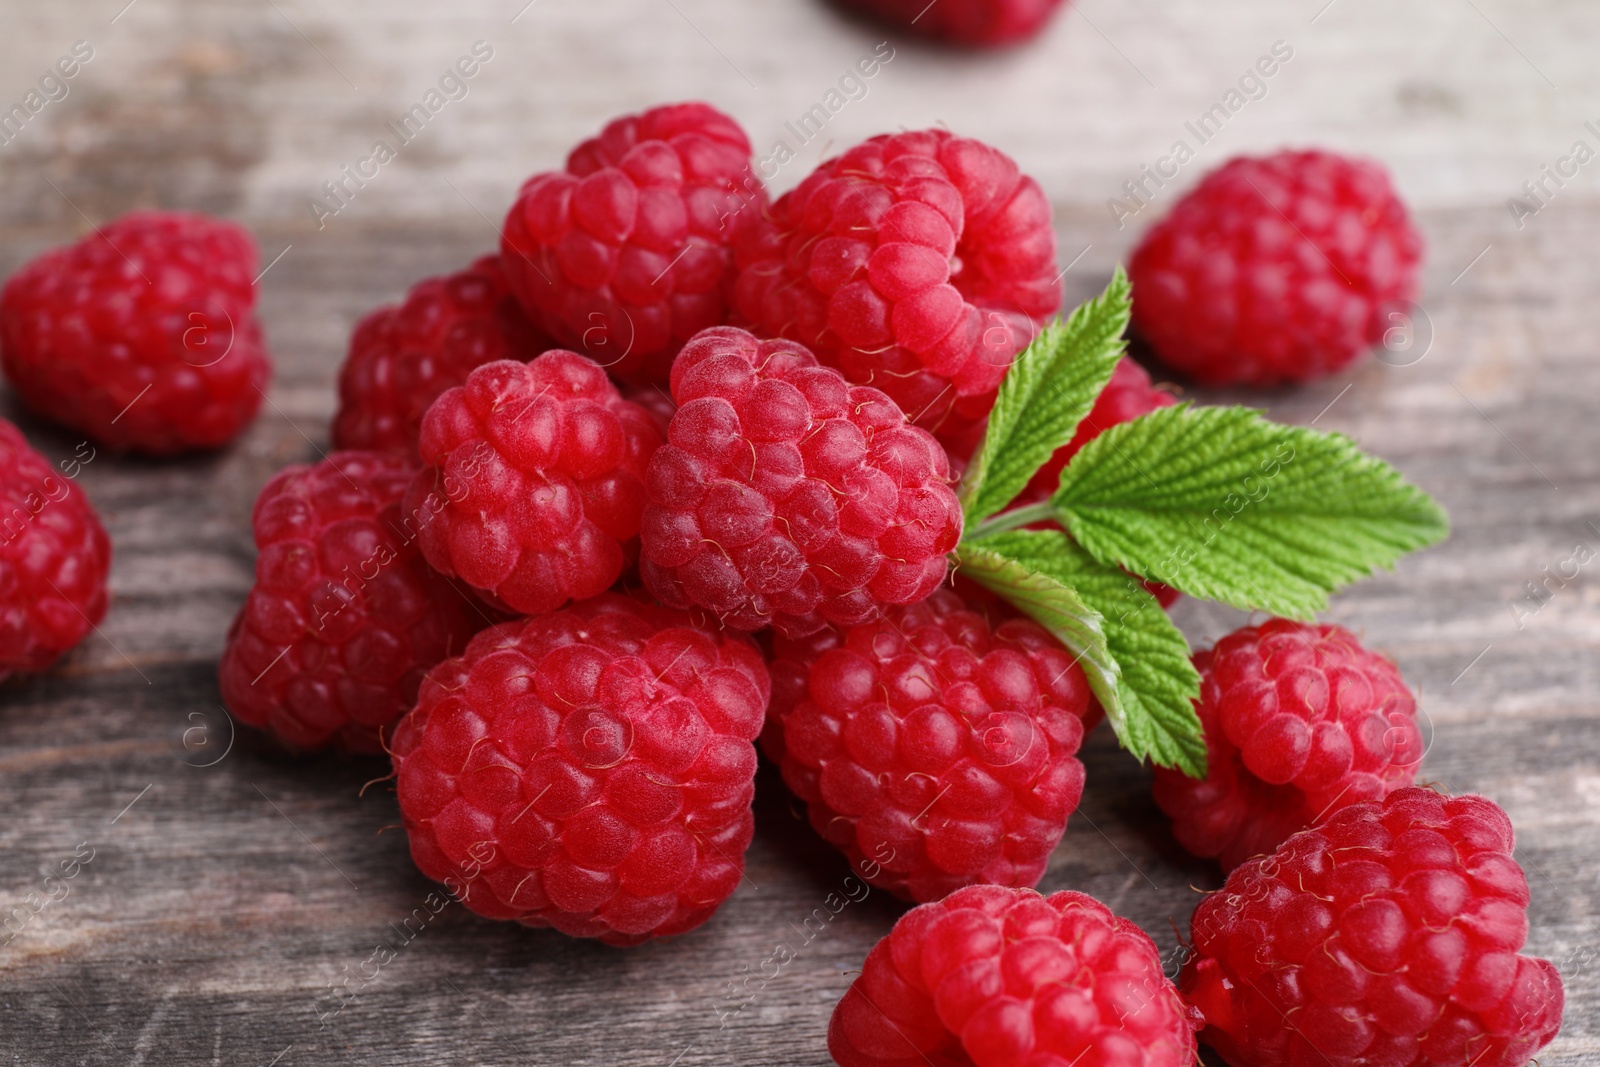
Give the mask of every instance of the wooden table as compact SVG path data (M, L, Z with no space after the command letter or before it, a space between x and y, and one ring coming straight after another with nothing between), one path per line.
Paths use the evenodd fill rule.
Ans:
M409 863L394 800L378 761L282 758L229 729L214 683L225 628L252 579L249 507L271 472L325 448L337 363L358 314L487 249L516 184L611 115L662 100L706 96L745 120L762 152L884 35L809 0L642 0L353 4L332 12L300 0L265 3L93 0L0 7L0 102L18 98L76 39L91 41L96 56L0 155L0 272L134 205L191 206L249 222L273 266L262 281L262 311L278 364L269 407L235 448L177 464L98 456L80 476L116 542L112 609L102 629L48 676L0 685L0 907L18 905L62 861L94 851L60 899L0 949L0 1062L22 1064L825 1064L825 1020L867 951L901 910L879 893L847 907L807 944L798 930L848 871L805 827L773 774L763 769L747 880L711 924L675 942L622 951L477 919L451 904L405 944L395 930L432 889ZM1244 398L1282 419L1351 433L1439 497L1454 515L1452 540L1338 596L1328 615L1394 656L1420 694L1431 740L1424 776L1455 791L1484 791L1511 812L1533 895L1530 951L1558 961L1569 989L1566 1027L1541 1064L1600 1063L1600 590L1587 567L1519 625L1512 604L1583 544L1600 547L1596 249L1600 220L1592 163L1517 228L1504 201L1568 151L1600 104L1595 8L1583 0L1542 0L1521 18L1506 0L1225 2L1084 0L1033 47L1005 57L959 57L897 40L894 58L774 182L792 186L824 152L879 130L941 121L1009 148L1054 200L1069 299L1094 292L1174 187L1119 231L1105 204L1279 39L1296 54L1177 180L1184 185L1232 153L1282 144L1326 143L1382 156L1419 212L1431 248L1418 344L1409 353L1294 392ZM1177 849L1149 797L1148 776L1101 731L1086 747L1089 787L1041 889L1084 889L1140 923L1169 954L1194 902L1219 876ZM479 39L496 51L469 89L319 231L307 203ZM1175 616L1197 645L1238 626L1239 614L1186 600ZM71 456L78 438L28 418L7 395L0 405L52 459ZM771 981L749 980L781 940L799 955ZM380 943L396 947L383 967L364 966Z

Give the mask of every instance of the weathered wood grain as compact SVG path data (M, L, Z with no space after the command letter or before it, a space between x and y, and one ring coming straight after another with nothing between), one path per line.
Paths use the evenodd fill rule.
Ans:
M99 51L68 94L0 153L0 275L78 229L140 203L187 204L251 221L267 259L293 246L263 280L262 312L279 366L270 406L238 446L215 457L164 465L99 455L80 476L116 541L113 608L101 631L49 676L0 686L0 909L17 905L82 844L95 850L69 888L0 950L0 1062L20 1064L729 1064L823 1065L827 1014L869 948L900 911L880 893L850 905L804 946L803 924L848 871L798 820L774 775L763 771L747 881L711 924L678 941L623 952L478 920L448 905L339 1011L329 986L354 973L433 890L409 865L394 803L377 760L286 760L242 734L230 750L213 676L225 629L251 581L250 503L271 472L325 448L334 374L355 317L423 275L457 266L495 243L494 224L516 183L611 114L657 100L706 95L736 111L763 145L883 35L807 0L734 5L538 2L511 26L515 4L195 5L143 0L111 24L121 3L0 6L0 102L18 96L73 39L91 38ZM1119 232L1103 203L1275 38L1294 40L1297 57L1194 167L1281 140L1358 146L1393 162L1430 238L1425 357L1406 367L1378 362L1303 390L1263 396L1196 394L1265 405L1276 418L1350 432L1442 499L1456 519L1453 539L1338 597L1329 615L1393 654L1421 694L1432 737L1424 774L1452 789L1488 792L1512 813L1534 897L1529 950L1557 960L1569 986L1566 1027L1541 1064L1600 1064L1600 587L1586 569L1519 628L1510 604L1581 541L1600 546L1596 257L1600 212L1587 171L1518 231L1502 201L1569 146L1600 95L1600 75L1579 42L1598 17L1582 0L1546 0L1513 22L1509 6L1341 1L1312 25L1319 4L1099 2L1063 17L1038 47L1010 57L963 58L908 44L829 132L841 143L886 127L943 120L1011 147L1055 199L1064 263L1089 246L1064 280L1072 300L1095 291L1156 207ZM1139 922L1169 953L1195 899L1218 875L1178 851L1148 797L1148 776L1100 733L1086 749L1090 788L1042 887L1085 889ZM319 232L303 202L449 61L479 37L498 47L471 93ZM734 1015L728 987L756 973L781 939L800 954ZM1186 601L1176 616L1197 644L1237 626L1238 613ZM70 455L77 438L35 422L4 396L0 405L54 459ZM792 185L823 149L815 143L777 179Z

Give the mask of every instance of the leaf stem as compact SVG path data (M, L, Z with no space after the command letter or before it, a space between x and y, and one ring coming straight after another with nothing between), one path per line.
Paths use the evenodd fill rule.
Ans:
M1038 503L1017 508L992 517L983 522L974 530L970 531L965 539L974 539L1019 528L1038 522L1051 520L1056 517L1051 503L1047 500Z

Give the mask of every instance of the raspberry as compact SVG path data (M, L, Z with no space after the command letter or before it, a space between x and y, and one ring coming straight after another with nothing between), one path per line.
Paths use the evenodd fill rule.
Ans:
M781 729L781 743L768 750L792 791L806 803L812 826L860 868L868 860L881 869L869 881L901 896L928 902L974 882L1031 887L1039 881L1083 790L1084 770L1076 757L1089 716L1099 714L1082 669L1056 640L1035 623L1017 617L993 626L947 589L918 604L891 609L874 622L845 629L834 647L810 661L803 690L786 680L772 709Z
M254 310L257 251L249 233L231 222L190 214L135 211L71 246L51 250L29 262L8 281L0 298L0 362L18 394L34 410L107 446L161 456L219 447L233 439L256 414L271 372Z
M106 582L112 547L92 505L72 480L57 473L46 458L31 448L17 426L0 418L0 681L14 672L37 672L47 669L103 619L107 606Z
M1154 796L1159 807L1172 818L1175 836L1186 849L1201 857L1217 857L1227 870L1251 856L1271 852L1288 837L1347 805L1376 800L1413 782L1423 754L1414 698L1392 661L1362 648L1354 634L1336 625L1310 625L1274 618L1261 626L1239 629L1193 658L1203 684L1196 706L1207 742L1207 778L1197 781L1175 770L1155 768Z
M463 384L470 371L487 362L505 359L527 361L556 345L530 323L507 288L499 256L485 256L456 274L422 280L411 289L402 304L385 306L368 314L356 326L339 380L340 405L331 430L335 448L393 450L415 457L422 418L431 402L449 387Z
M837 371L819 365L812 353L790 341L761 341L741 330L725 327L705 331L683 349L672 370L672 393L680 408L670 421L669 442L651 459L642 537L641 574L649 590L670 606L706 608L735 629L754 630L770 624L791 636L804 636L830 623L855 624L875 619L884 604L915 603L937 588L946 574L946 555L961 538L961 511L948 482L948 457L927 433L908 424L900 409L878 389L849 386Z
M958 435L987 414L1006 369L1061 303L1049 204L1039 185L1002 152L976 141L932 130L875 137L821 166L764 214L748 212L738 228L737 310L762 334L797 339L855 383L880 387L919 423L944 435Z
M499 625L477 635L463 655L435 667L424 683L417 706L400 724L392 746L399 798L413 858L423 873L446 884L470 910L622 946L681 933L702 924L737 887L753 832L754 748L770 692L760 655L742 638L717 635L680 613L609 594L548 614Z
M1501 808L1482 796L1445 797L1422 788L1404 788L1378 802L1348 806L1321 825L1291 837L1275 854L1251 860L1232 871L1223 889L1202 901L1192 919L1193 958L1180 979L1184 993L1206 1016L1201 1038L1235 1067L1520 1067L1559 1030L1563 1004L1562 980L1552 963L1518 954L1526 938L1529 891L1513 853L1513 826Z
M942 0L934 5L922 0L842 0L849 5L857 7L901 28L960 45L983 48L1011 45L1036 36L1061 5L1061 0Z
M1134 329L1165 362L1203 383L1263 386L1311 380L1345 368L1375 343L1416 296L1422 240L1380 165L1316 150L1232 160L1207 176L1144 236L1131 261Z
M256 581L232 626L218 672L223 699L230 711L245 723L270 731L293 748L309 750L331 745L355 752L381 752L381 732L412 706L425 671L446 657L459 652L484 619L459 590L428 569L414 543L411 524L402 519L399 502L416 469L412 463L389 453L338 451L317 464L285 467L264 486L252 513L257 548Z
M1140 1067L1186 1067L1195 1062L1195 1018L1164 974L1156 945L1140 928L1085 893L1062 891L1045 897L1026 889L976 885L907 912L869 954L859 975L835 1009L828 1030L829 1051L840 1067L1039 1067L1136 1065Z
M583 143L569 155L565 171L535 175L525 183L505 222L502 248L509 285L532 317L557 340L592 356L619 378L634 384L666 383L677 349L701 329L726 323L734 273L729 239L730 221L750 205L753 213L765 204L765 193L750 167L751 145L736 121L703 103L687 103L660 107L610 122L598 137Z
M639 533L646 463L662 441L653 417L638 405L623 399L601 369L589 359L570 351L552 350L527 363L496 361L473 369L463 385L445 391L424 417L419 446L426 467L418 473L406 498L406 511L418 519L419 544L431 566L476 588L495 606L533 615L603 592L617 580Z

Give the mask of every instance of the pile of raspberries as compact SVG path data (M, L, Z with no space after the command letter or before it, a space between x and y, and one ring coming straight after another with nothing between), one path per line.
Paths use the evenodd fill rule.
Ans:
M963 523L953 486L1013 358L1062 309L1048 197L999 149L937 129L878 136L843 153L773 201L752 171L750 141L734 120L701 103L620 118L520 189L498 249L361 320L340 374L330 453L271 478L254 505L255 581L228 634L218 679L229 710L291 749L387 753L414 863L475 913L626 947L707 922L742 880L760 748L823 836L874 884L915 904L870 954L831 1018L827 1048L842 1067L1136 1065L1186 1067L1202 1040L1235 1067L1518 1067L1558 1032L1563 986L1550 963L1522 955L1528 894L1506 815L1490 800L1414 787L1423 749L1415 699L1394 664L1339 627L1269 619L1196 654L1209 772L1202 781L1157 769L1153 793L1183 847L1230 872L1195 911L1176 984L1147 934L1084 893L1035 891L1086 785L1078 750L1104 715L1073 655L1041 627L948 574ZM221 446L242 431L263 399L270 363L254 310L256 248L239 227L198 215L136 213L23 267L0 296L0 361L23 403L107 449L168 455ZM1382 308L1413 293L1420 243L1380 169L1306 151L1228 163L1154 228L1133 256L1136 328L1160 357L1201 381L1296 381L1346 364L1373 342ZM67 462L54 466L0 421L0 672L45 670L104 616L111 545ZM1126 359L1050 473L1095 433L1173 402Z

